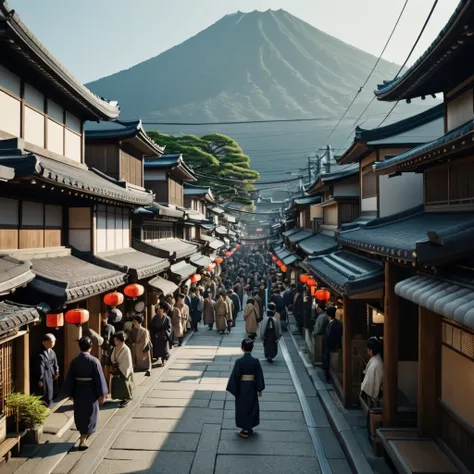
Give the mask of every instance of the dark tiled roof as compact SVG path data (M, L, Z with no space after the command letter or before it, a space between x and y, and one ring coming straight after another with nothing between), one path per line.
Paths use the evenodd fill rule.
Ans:
M119 185L117 181L93 169L88 169L82 165L77 166L32 154L25 154L21 148L13 148L11 147L22 143L20 139L0 140L0 163L13 168L16 178L33 177L43 180L53 185L79 192L103 197L111 200L138 205L149 205L154 201L151 193L128 189Z
M474 213L462 212L424 212L422 206L387 218L375 219L356 229L338 233L338 240L345 246L353 247L367 252L422 264L436 264L462 257L474 249Z
M194 274L197 269L197 267L184 261L182 261L175 264L170 267L170 272L178 277L183 280L188 278L193 274Z
M15 172L13 168L0 165L0 181L8 181L14 178L15 174Z
M295 228L289 230L282 233L283 236L285 237L289 237L294 234L300 231L301 229L299 227L295 227Z
M75 108L81 110L82 116L91 120L98 119L110 120L119 116L119 108L117 104L106 100L95 95L67 71L37 39L22 22L15 10L9 8L6 2L1 1L0 6L0 22L3 26L2 31L2 56L9 57L20 67L26 69L24 73L26 77L36 76L40 80L47 83L48 87L64 98L75 103Z
M196 252L198 248L196 244L177 238L169 238L171 239L166 239L154 241L149 241L143 242L134 240L133 246L143 252L169 259L179 259L188 257ZM155 250L150 251L150 247Z
M98 122L86 122L84 128L86 141L110 139L108 138L127 139L134 138L138 139L139 148L145 156L159 156L163 154L164 148L155 143L146 133L143 128L141 120L128 121L116 120L108 122L104 121Z
M161 277L158 276L149 281L150 286L158 291L160 291L165 295L173 294L178 288L178 286L173 282L165 279Z
M324 234L318 233L320 234L315 234L299 243L298 246L302 251L308 255L313 256L321 255L332 251L337 249L338 244L333 237L328 236Z
M200 252L197 252L197 253L191 256L190 259L190 263L196 266L197 267L202 267L207 268L212 262L210 258L210 257L204 255Z
M33 288L43 293L63 299L68 302L77 301L88 298L93 295L102 293L110 289L116 288L124 284L127 279L127 275L121 271L108 269L88 262L72 255L51 257L32 260L33 266L33 270L36 275L35 279L31 281L29 285Z
M358 163L352 163L344 165L332 165L330 173L325 173L320 175L315 182L311 184L307 189L308 193L314 192L318 190L321 192L325 184L330 184L334 183L338 181L342 181L353 176L357 175L359 172L359 167Z
M308 261L311 273L331 287L340 294L352 295L378 289L384 287L384 267L383 263L349 253L345 251L341 251L319 257L310 259Z
M467 71L466 65L459 67L462 63L469 60L472 47L472 32L470 28L474 14L474 3L470 0L461 0L455 11L437 37L423 54L405 73L394 79L381 84L375 92L379 99L391 101L417 97L443 91L445 87L452 86L453 75L458 70ZM470 74L466 72L466 78Z
M16 329L33 322L39 320L40 316L36 307L24 305L8 301L0 301L0 333L2 334Z
M299 229L299 232L293 234L288 237L289 242L293 244L296 244L303 240L308 238L312 236L312 232L308 230L304 229Z
M322 197L318 195L316 196L308 196L297 198L294 199L294 203L297 205L305 205L316 204L321 202Z
M183 191L184 195L185 196L189 196L204 197L208 196L212 202L214 200L211 188L207 187L201 187L193 185L188 183L184 183Z
M5 295L20 287L25 285L33 279L35 275L31 270L32 266L31 261L21 261L9 256L0 256L0 295Z
M227 235L228 233L228 229L226 227L222 226L218 226L215 231L219 234L222 235Z
M223 214L225 211L221 208L217 206L213 206L215 207L208 207L208 210L213 213L218 214Z
M418 146L384 161L375 163L374 169L378 172L383 173L389 173L396 170L401 171L412 171L431 162L441 160L452 154L458 154L463 150L474 147L471 139L466 139L468 134L472 136L474 129L474 119L470 121L454 129L437 139L427 143ZM450 143L460 140L464 141L461 146L457 146L453 149Z
M185 209L185 212L188 219L193 222L199 223L203 222L207 220L206 217L198 212L191 209Z
M170 264L168 260L163 258L152 256L131 248L121 250L112 252L97 253L96 258L119 266L134 279L139 280L156 275L170 267Z
M145 180L147 179L146 174L146 169L176 169L180 174L182 179L189 181L197 181L192 171L186 164L181 154L177 153L172 154L164 154L158 158L147 158L144 160L145 176Z

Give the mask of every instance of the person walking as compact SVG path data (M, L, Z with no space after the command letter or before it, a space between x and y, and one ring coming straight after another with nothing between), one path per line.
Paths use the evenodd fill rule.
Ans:
M313 331L313 335L324 335L328 324L329 323L328 318L326 312L326 303L322 302L317 302L317 306L316 309L317 315Z
M264 355L268 362L271 363L278 353L278 342L282 335L280 322L277 318L276 307L274 303L270 303L267 315L261 323L260 332L260 336L264 346Z
M228 298L232 301L233 305L233 320L234 324L233 324L235 327L235 322L237 318L238 314L241 310L242 309L241 302L241 301L238 295L231 289L227 292Z
M111 395L112 399L121 400L120 407L123 408L133 399L134 386L133 373L133 364L131 350L125 343L125 332L119 332L114 335L114 348L111 355L112 369Z
M54 396L54 382L58 380L59 376L59 367L56 354L53 349L56 341L56 337L53 334L49 333L43 336L42 345L36 357L36 374L34 387L36 393L41 396L43 401L49 409L52 405Z
M92 347L92 340L88 337L84 337L79 340L80 355L72 360L70 366L64 385L64 393L74 401L74 419L76 427L80 434L79 450L83 450L88 448L88 439L91 434L95 432L98 420L99 407L104 404L108 389L104 374L99 360L90 354Z
M202 320L202 301L203 299L198 288L192 287L190 291L191 295L191 304L190 308L191 322L191 327L194 333L198 331L199 322Z
M259 317L257 308L255 300L253 298L249 298L244 313L245 329L250 339L254 340L257 334L258 328L258 323Z
M188 306L184 304L184 294L179 294L176 298L176 303L172 309L172 323L175 342L177 339L177 345L181 347L183 340L187 322L189 319L189 310Z
M164 301L159 303L159 304L155 311L155 315L150 324L151 337L152 345L153 359L157 360L161 358L163 367L170 356L169 346L172 341L172 325L170 317L167 315L170 309L169 305Z
M304 305L304 291L303 287L299 286L295 294L293 304L293 314L295 318L297 325L297 329L293 334L302 334L303 330Z
M341 321L336 319L336 307L331 305L326 308L326 313L328 317L328 325L327 325L323 340L323 357L322 366L324 370L326 379L329 384L330 380L330 353L335 352L341 347L343 327Z
M145 372L146 377L151 375L151 347L152 349L150 334L148 330L142 326L143 318L141 315L136 315L132 318L133 326L131 331L132 355L134 370L137 372Z
M230 326L232 318L229 306L226 300L226 296L224 293L220 293L217 301L215 305L215 309L216 325L217 330L220 334L224 334L226 328L230 333Z
M241 344L241 348L244 354L235 363L227 385L226 390L235 397L235 422L237 427L241 429L239 434L243 438L248 438L253 432L253 428L259 425L260 420L259 415L259 403L258 398L262 396L265 386L263 371L259 360L251 355L254 345L253 339L245 338Z
M210 290L206 295L203 304L204 323L208 325L209 330L212 330L215 320L215 303L212 298L212 294Z
M103 341L101 348L102 362L104 373L107 383L110 384L110 380L112 372L111 354L113 350L114 344L115 327L109 323L108 312L107 312L102 315L102 325L101 334ZM109 384L109 390L111 389Z

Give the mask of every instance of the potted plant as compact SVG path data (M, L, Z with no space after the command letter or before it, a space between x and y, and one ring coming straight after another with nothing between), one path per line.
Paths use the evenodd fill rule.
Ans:
M24 441L27 444L39 444L43 431L43 426L50 412L50 411L44 404L40 396L30 395L19 393L14 393L6 397L6 405L8 409L12 410L16 417L17 433L26 430Z

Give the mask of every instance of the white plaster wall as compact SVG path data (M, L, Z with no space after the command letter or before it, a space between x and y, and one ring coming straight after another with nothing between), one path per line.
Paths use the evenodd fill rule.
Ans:
M19 100L7 94L0 90L0 130L11 134L17 137L21 136L20 135L21 113L21 104Z
M64 128L52 120L48 118L47 137L47 149L53 152L58 154L63 155L64 151L63 149L64 145Z
M473 112L474 102L473 91L474 90L470 89L465 92L451 101L447 101L447 130L449 131L465 123L469 120L473 118Z
M65 156L77 162L81 162L81 136L74 133L66 129L65 134Z
M25 107L25 122L24 127L25 137L25 141L44 148L44 131L45 123L43 115L26 106Z
M377 199L376 197L373 197L369 198L361 199L361 211L377 211Z
M402 175L391 178L387 176L379 176L380 207L379 216L384 217L415 207L423 203L423 175L414 173L403 173Z

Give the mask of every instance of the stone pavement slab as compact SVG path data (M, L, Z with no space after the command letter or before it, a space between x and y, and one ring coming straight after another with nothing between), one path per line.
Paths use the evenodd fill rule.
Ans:
M209 404L209 400L205 399L181 399L155 398L148 397L143 401L142 406L149 407L194 407L207 408Z
M132 419L126 426L127 432L132 432L131 436L134 436L133 432L156 433L156 432L171 433L194 433L199 434L202 432L205 421L197 419L191 419L181 420L177 419L173 420L167 419L154 420L144 419ZM216 423L216 426L220 427L220 423Z
M194 452L197 447L199 439L199 434L177 433L149 432L133 432L123 431L111 447L115 450L162 451L189 451Z
M286 473L297 474L318 474L320 471L316 458L306 457L295 457L251 455L218 455L214 474L267 474L271 473L280 474Z
M191 474L208 474L214 472L215 463L217 451L219 444L221 430L219 426L206 424L203 428L192 466Z
M312 444L311 438L307 430L298 432L278 431L267 431L257 428L252 442L255 440L266 442L275 443L283 442L304 443ZM234 430L222 430L220 440L234 440L239 437L238 432L235 428Z
M155 419L175 419L179 420L188 419L194 419L206 421L208 423L220 423L223 418L223 410L215 410L206 408L180 407L172 407L164 409L160 408L149 408L145 407L139 409L134 417L134 418Z
M309 457L315 457L315 453L312 444L307 443L279 442L272 442L262 441L257 433L250 442L235 435L234 439L221 439L218 450L218 454L234 454L237 452L244 453L247 455L263 455Z

